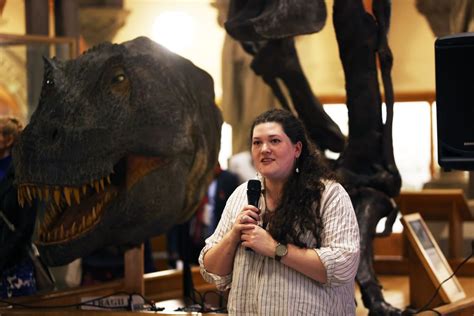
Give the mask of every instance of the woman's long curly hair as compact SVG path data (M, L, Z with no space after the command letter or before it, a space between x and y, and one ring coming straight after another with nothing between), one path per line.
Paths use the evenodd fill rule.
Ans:
M277 242L286 244L291 243L301 247L307 247L303 240L306 233L310 231L316 240L318 248L321 244L322 225L320 207L320 200L325 187L322 179L335 179L335 176L328 167L322 155L313 143L309 140L303 123L289 111L277 109L273 109L259 115L253 123L251 130L251 138L252 140L254 127L260 124L273 122L281 125L284 132L294 144L301 141L302 151L294 167L299 169L299 173L293 171L284 186L279 206L275 209L273 215L269 221L268 231Z

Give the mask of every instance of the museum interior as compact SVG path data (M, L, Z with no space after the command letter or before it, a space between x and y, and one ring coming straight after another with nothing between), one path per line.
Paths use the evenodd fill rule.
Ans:
M248 140L254 118L273 108L287 109L302 120L309 137L328 161L352 200L360 232L360 261L354 283L355 308L346 315L474 315L474 147L472 74L474 59L474 1L468 0L116 0L0 0L0 155L0 315L100 315L118 311L124 315L153 312L162 315L247 314L227 305L232 285L224 290L205 280L201 250L227 213L226 201L239 186L258 174L252 161L253 144ZM304 310L275 313L261 310L254 315L312 315ZM337 315L327 306L326 315ZM385 204L374 201L381 196Z

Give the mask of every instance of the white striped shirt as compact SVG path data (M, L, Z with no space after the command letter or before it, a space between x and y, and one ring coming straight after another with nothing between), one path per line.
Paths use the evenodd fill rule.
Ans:
M235 255L232 273L223 277L206 271L203 264L203 257L206 251L218 243L231 228L237 216L247 202L247 197L246 193L247 183L240 185L229 198L220 221L213 235L208 238L199 258L201 273L206 281L216 284L218 289L223 290L231 288L227 307L230 315L355 315L354 279L357 271L359 259L359 230L355 214L349 196L341 185L328 180L321 199L321 214L323 227L321 248L315 249L327 272L327 283L321 284L273 259L250 251L245 251L243 246L239 246ZM307 232L303 241L311 248L316 247L316 241L311 232ZM262 196L258 205L263 206L264 200Z

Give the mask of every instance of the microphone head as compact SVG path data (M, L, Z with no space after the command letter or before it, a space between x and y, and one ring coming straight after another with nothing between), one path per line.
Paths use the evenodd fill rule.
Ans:
M258 207L258 202L260 197L261 189L261 182L258 180L252 179L254 180L249 180L247 186L247 192L248 204Z
M261 187L261 182L258 180L253 179L248 181L247 190L250 191L254 191L259 193L260 195Z

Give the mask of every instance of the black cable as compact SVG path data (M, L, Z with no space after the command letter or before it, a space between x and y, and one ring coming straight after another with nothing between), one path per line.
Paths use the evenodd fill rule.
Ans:
M209 294L215 294L219 299L219 307L217 308L211 308L205 309L201 312L212 312L216 313L219 312L223 312L227 311L227 305L226 303L224 307L223 301L224 303L224 295L220 292L213 290L208 290L202 295L203 299L203 306L206 306L206 298L208 295Z
M200 306L200 310L204 310L205 308L204 304L204 300L202 294L194 288L194 285L192 289L194 296L193 294L192 300L193 298L193 303ZM199 298L199 302L196 298L195 293Z
M227 303L224 304L224 296L222 292L220 292L213 290L207 290L203 295L204 303L206 300L206 296L211 293L216 295L219 299L219 307L217 308L212 309L205 311L208 312L215 312L213 313L227 312Z
M190 305L183 307L176 308L174 311L192 312L207 313L211 312L213 313L226 312L228 308L222 304L217 308L208 308L206 302L206 298L209 293L213 293L219 297L220 302L224 301L224 296L220 292L212 290L207 291L202 294L193 287L193 292L199 297L199 301L194 298L193 301L194 305Z
M162 307L157 307L155 301L147 299L146 297L138 293L133 294L136 295L142 298L146 304L150 305L151 311L160 312L158 311L162 311L166 308Z
M419 309L412 312L407 312L408 314L406 315L415 315L425 311L432 311L436 313L437 315L441 315L442 314L433 309L428 309L428 307L431 304L438 294L443 284L452 278L463 265L473 256L474 250L474 248L472 251L471 249L471 254L463 260L449 277L442 281L436 289L433 295L427 303ZM473 240L473 244L474 246L474 242Z

